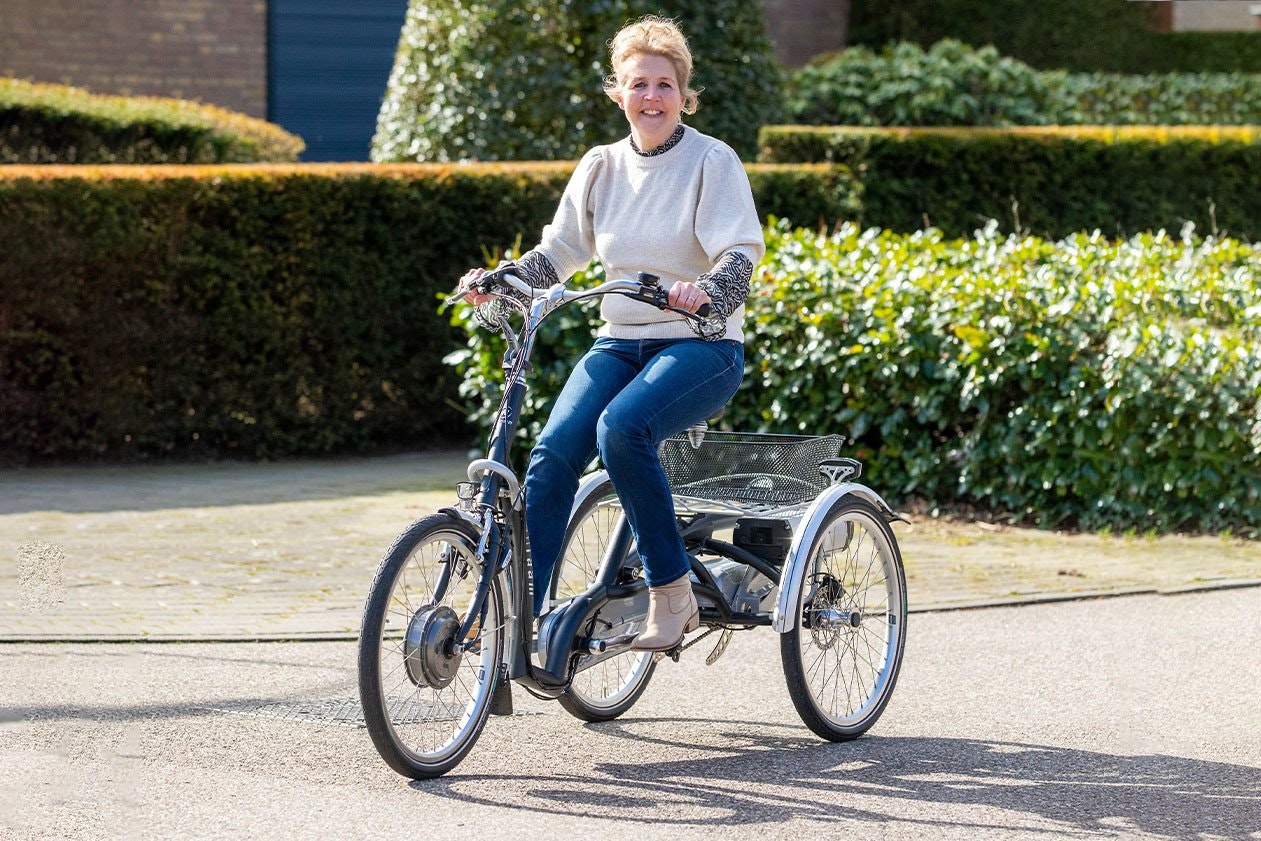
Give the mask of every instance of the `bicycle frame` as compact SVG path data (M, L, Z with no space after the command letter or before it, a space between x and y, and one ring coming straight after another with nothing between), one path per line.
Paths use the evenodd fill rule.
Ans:
M530 649L533 638L533 582L528 560L522 483L508 464L527 388L525 377L539 327L553 311L571 302L611 294L621 294L678 312L676 308L664 306L664 294L659 287L642 281L612 280L586 290L570 290L559 283L541 292L508 273L494 279L530 299L520 334L513 332L505 315L499 321L509 345L502 363L506 373L504 392L488 441L487 456L468 465L469 481L480 482L480 491L468 509L446 509L475 523L482 536L476 553L483 567L476 591L456 639L469 639L474 625L482 615L493 578L499 575L510 598L506 620L506 678L522 683L538 692L548 694L564 691L572 677L565 665L572 651L570 644L548 647L547 664L540 666L531 662ZM634 592L609 592L607 584L576 598L565 613L565 621L548 636L555 641L571 641L589 614L611 598L634 597ZM616 555L610 551L597 580L605 581L618 570L605 569ZM627 528L621 539L623 552L630 539ZM516 299L501 294L500 298L521 305Z

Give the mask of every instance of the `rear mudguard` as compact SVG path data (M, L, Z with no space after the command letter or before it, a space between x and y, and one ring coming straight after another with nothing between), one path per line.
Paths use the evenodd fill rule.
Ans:
M807 569L811 560L808 556L809 549L823 525L823 521L834 504L843 497L852 495L871 503L889 520L902 520L875 491L863 485L855 483L843 483L828 487L812 503L803 515L792 541L780 581L780 591L771 626L775 632L784 633L794 628L799 618L796 610Z

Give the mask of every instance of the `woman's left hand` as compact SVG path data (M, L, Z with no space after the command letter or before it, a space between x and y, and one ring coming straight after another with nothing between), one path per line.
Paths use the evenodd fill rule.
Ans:
M673 284L668 292L668 304L695 313L705 304L711 303L710 296L695 283L683 281Z

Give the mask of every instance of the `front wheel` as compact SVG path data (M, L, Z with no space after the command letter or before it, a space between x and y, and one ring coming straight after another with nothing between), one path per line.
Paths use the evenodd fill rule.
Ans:
M387 764L401 774L415 778L439 777L460 762L478 739L490 710L493 687L503 659L503 602L498 579L492 579L482 612L463 640L457 640L463 620L472 605L482 572L476 556L478 529L451 514L436 514L416 522L398 537L381 562L365 606L358 651L359 690L365 723L372 741Z
M872 504L852 497L842 497L828 510L808 551L795 615L795 626L781 636L781 655L790 696L804 723L816 734L830 741L851 740L863 734L878 720L890 698L899 672L905 641L907 607L905 578L900 552L888 523Z
M586 591L595 580L605 555L620 529L629 528L621 505L610 481L605 479L587 495L570 520L551 582L550 598L555 601L569 599ZM612 720L629 710L646 689L656 664L655 655L650 652L625 651L603 659L578 671L568 689L558 699L563 708L579 719L594 722ZM632 541L627 558L635 552Z

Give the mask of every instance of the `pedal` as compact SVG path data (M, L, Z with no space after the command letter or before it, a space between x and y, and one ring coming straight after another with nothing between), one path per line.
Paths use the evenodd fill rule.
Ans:
M490 714L498 716L511 716L514 712L511 690L511 682L501 675L497 680L496 686L491 701Z
M724 654L733 635L733 631L726 627L722 632L719 639L711 653L707 656L705 661L706 665L712 665Z

